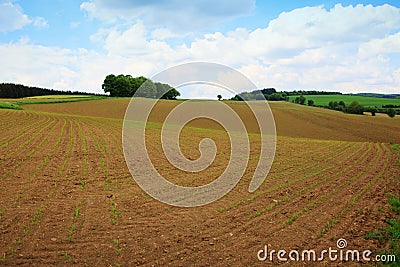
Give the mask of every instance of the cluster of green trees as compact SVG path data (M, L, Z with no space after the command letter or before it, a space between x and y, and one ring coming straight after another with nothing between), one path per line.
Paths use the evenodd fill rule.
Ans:
M345 101L330 101L328 104L328 108L334 110L336 110L344 112L346 111L346 106L344 102ZM356 110L360 110L362 106L360 105L355 108ZM354 102L352 103L356 103L358 102ZM356 106L355 104L352 106Z
M330 101L327 108L337 110L347 113L354 114L358 114L362 115L365 112L370 112L372 116L375 116L378 111L379 110L375 107L365 107L360 104L356 101L353 101L350 105L346 106L343 100L338 102L336 101ZM396 114L396 110L393 108L389 108L387 109L382 111L382 110L379 112L386 112L386 114L390 117L394 117Z
M36 96L51 95L89 95L89 93L80 92L76 91L72 92L73 91L62 91L58 90L35 87L26 86L21 84L7 83L1 83L0 86L0 98L19 98Z
M275 88L265 88L261 90L255 90L251 92L243 92L239 94L234 96L231 100L241 101L246 100L263 100L265 99L271 101L289 101L289 96L297 96L295 102L295 103L304 104L307 102L303 95L340 95L343 93L337 92L331 92L312 90L308 91L302 90L287 91L277 92ZM315 101L309 100L307 104L313 106Z
M234 96L231 100L240 101L259 100L280 101L288 101L288 98L289 99L287 94L283 92L278 92L273 88L265 88L261 90L255 90L251 92L243 92L239 94Z
M292 102L299 104L304 105L306 100L306 98L302 95L298 96L294 99L294 101Z
M376 107L371 107L367 108L360 104L356 101L351 102L351 104L347 106L346 105L344 101L330 101L328 104L328 108L334 110L343 111L341 112L352 114L357 114L361 115L365 112L370 112L373 117L377 111Z
M358 114L362 115L364 111L369 111L374 117L377 110L376 108L368 108L368 109L361 105L356 101L354 101L348 106L347 107L344 101L330 101L327 107L328 108L334 110L341 111L347 113L354 114ZM302 95L301 95L297 97L292 101L295 103L303 105L306 103L306 97ZM311 98L307 102L308 106L314 106L314 102Z
M124 75L122 74L118 75L110 74L106 76L101 88L103 89L105 93L109 93L113 97L132 97L137 91L141 87L140 91L135 95L139 97L153 98L172 99L176 99L180 94L176 89L167 84L156 82L155 83L149 79L143 76L135 77L130 76L132 75Z
M387 115L393 118L396 114L396 110L397 106L393 105L382 106L384 109L378 109L375 107L365 107L360 104L356 101L354 101L349 105L347 106L344 101L333 101L329 102L328 106L315 105L314 100L308 99L303 95L343 95L339 92L329 92L312 90L310 91L302 91L304 90L286 92L286 91L281 92L277 92L274 88L265 88L261 90L256 90L249 92L243 92L239 94L234 96L231 100L241 101L246 100L264 100L264 99L272 101L289 101L289 96L297 96L291 101L294 103L311 106L316 106L329 109L341 111L346 113L355 114L362 114L365 112L370 112L373 117L378 112L389 114Z
M297 97L292 101L295 103L299 104L304 105L306 101L306 98L302 95L301 95ZM314 100L310 99L308 100L307 101L307 105L310 106L314 106Z

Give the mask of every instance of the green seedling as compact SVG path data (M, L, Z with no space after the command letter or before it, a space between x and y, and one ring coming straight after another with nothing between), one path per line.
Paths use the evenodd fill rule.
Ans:
M117 220L117 217L121 214L117 211L117 207L116 204L114 200L112 200L111 203L112 207L111 208L112 216L111 220L113 224L116 224Z
M63 252L62 255L63 256L65 260L69 260L73 257L67 252Z
M117 239L114 239L113 241L116 246L117 247L114 247L115 252L116 250L117 255L121 255L120 254L122 251L122 249L120 245L120 241L118 237Z

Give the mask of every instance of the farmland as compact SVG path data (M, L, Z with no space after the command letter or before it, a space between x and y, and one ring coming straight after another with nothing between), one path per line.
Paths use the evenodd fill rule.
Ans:
M15 99L8 98L2 99L0 97L0 108L20 110L22 105L31 104L41 104L60 103L75 102L95 100L104 99L104 96L84 95L46 95L42 96L38 96L30 97Z
M23 105L24 110L0 109L0 181L3 191L0 200L0 227L1 231L0 256L5 266L24 265L134 266L142 264L149 266L225 265L260 266L268 264L257 260L257 252L266 245L273 249L312 249L321 250L336 246L336 239L345 238L352 249L379 251L386 248L377 241L363 238L366 234L385 225L385 219L391 216L387 201L387 194L398 194L400 172L399 153L391 144L400 144L400 118L396 118L348 115L328 110L282 102L271 103L278 133L275 159L270 173L259 189L250 194L247 190L256 166L260 149L257 128L243 103L235 102L228 103L245 122L250 138L250 160L241 181L228 195L208 205L196 208L180 208L166 205L151 198L133 180L124 161L121 136L123 118L129 99L122 98L76 102ZM199 158L198 142L205 137L215 140L218 150L215 160L211 166L202 172L194 174L178 170L165 159L159 140L162 122L168 112L179 103L175 101L161 101L152 114L146 132L149 137L147 148L155 168L170 181L180 185L191 186L206 184L222 173L229 159L229 144L226 134L219 125L203 120L192 121L181 133L183 153L189 158Z
M312 99L315 105L320 106L328 106L330 101L338 101L336 102L344 101L346 105L349 105L351 102L356 101L360 104L367 107L375 107L382 108L382 105L400 105L400 99L388 98L367 97L363 96L349 95L305 95L306 99ZM295 100L296 96L290 96L289 101Z

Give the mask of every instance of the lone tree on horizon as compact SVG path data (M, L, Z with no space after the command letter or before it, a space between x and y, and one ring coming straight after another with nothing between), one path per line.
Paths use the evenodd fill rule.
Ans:
M219 101L222 99L222 95L218 94L217 97Z

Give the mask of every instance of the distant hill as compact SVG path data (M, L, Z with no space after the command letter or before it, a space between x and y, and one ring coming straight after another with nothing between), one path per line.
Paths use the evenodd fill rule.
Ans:
M400 99L400 94L387 94L371 93L358 93L356 94L350 94L348 95L361 96L367 97L384 98L389 98L396 99L396 98Z
M27 86L21 84L7 83L0 83L0 98L19 98L36 96L55 95L103 95L101 94L95 94L83 92L75 91L65 91L43 88Z
M356 101L360 104L366 107L371 107L384 108L388 105L392 105L396 107L400 105L400 98L391 98L366 96L355 94L350 95L303 95L307 100L313 100L315 106L322 106L327 107L332 100L338 102L343 101L347 107L351 102ZM289 101L291 102L295 100L296 96L289 96Z

